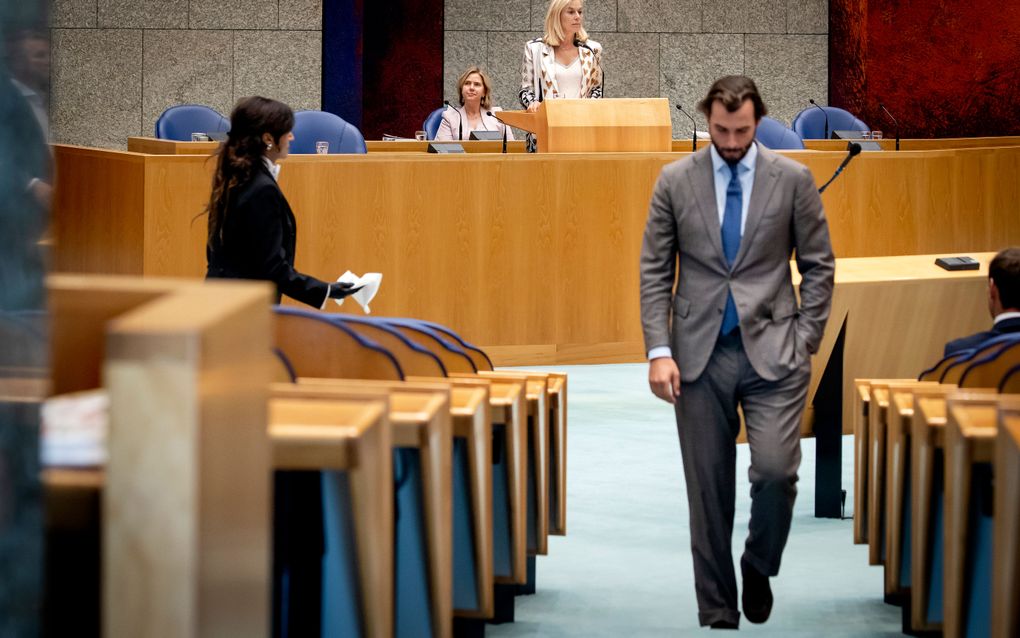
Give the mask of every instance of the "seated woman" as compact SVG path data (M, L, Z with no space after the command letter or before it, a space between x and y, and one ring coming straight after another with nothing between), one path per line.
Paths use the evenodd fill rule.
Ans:
M284 295L316 308L323 308L329 298L343 298L357 291L345 282L326 283L295 270L296 219L276 181L280 168L276 162L287 157L295 117L290 107L278 101L256 96L241 99L232 111L230 131L218 150L210 200L208 205L207 278L249 279L270 281L276 285L276 304Z
M491 83L486 73L476 66L466 70L457 80L460 108L449 108L445 110L435 139L439 141L460 140L470 139L470 132L476 130L497 131L502 135L506 125L488 113L501 110L491 106ZM507 140L514 140L512 129L506 129Z
M583 0L551 0L547 12L544 25L544 36L526 43L524 53L521 86L519 97L521 104L530 112L534 112L543 100L563 98L602 98L602 46L589 38L583 27Z

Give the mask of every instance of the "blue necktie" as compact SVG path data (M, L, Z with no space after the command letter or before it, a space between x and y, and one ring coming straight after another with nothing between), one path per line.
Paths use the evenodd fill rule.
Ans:
M726 197L722 227L722 245L728 265L731 269L739 249L741 238L742 191L738 176L739 163L728 164L731 171L731 178L727 186ZM739 324L739 319L731 291L728 291L720 334L727 335L733 331Z

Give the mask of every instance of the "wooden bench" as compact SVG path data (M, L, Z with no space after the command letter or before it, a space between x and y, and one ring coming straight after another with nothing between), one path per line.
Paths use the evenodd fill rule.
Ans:
M1000 407L999 421L994 462L995 488L994 512L995 512L993 545L995 554L992 591L992 636L996 638L1008 638L1020 634L1020 607L1016 604L1020 596L1020 501L1017 497L1020 492L1020 413L1015 404Z

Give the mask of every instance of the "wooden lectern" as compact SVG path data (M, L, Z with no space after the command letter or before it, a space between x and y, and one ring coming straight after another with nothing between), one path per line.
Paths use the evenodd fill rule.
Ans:
M504 123L533 133L537 136L538 152L671 152L672 130L669 103L666 98L643 98L639 99L560 99L543 101L535 113L523 111L498 111L493 114Z

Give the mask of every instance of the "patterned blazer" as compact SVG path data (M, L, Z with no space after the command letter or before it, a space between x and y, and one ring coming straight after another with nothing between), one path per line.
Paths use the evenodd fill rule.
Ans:
M522 66L522 76L519 100L526 109L532 102L561 97L555 74L555 50L543 42L542 38L536 38L526 44ZM596 41L590 39L579 46L580 60L582 66L583 82L581 96L587 98L602 98L602 46Z

